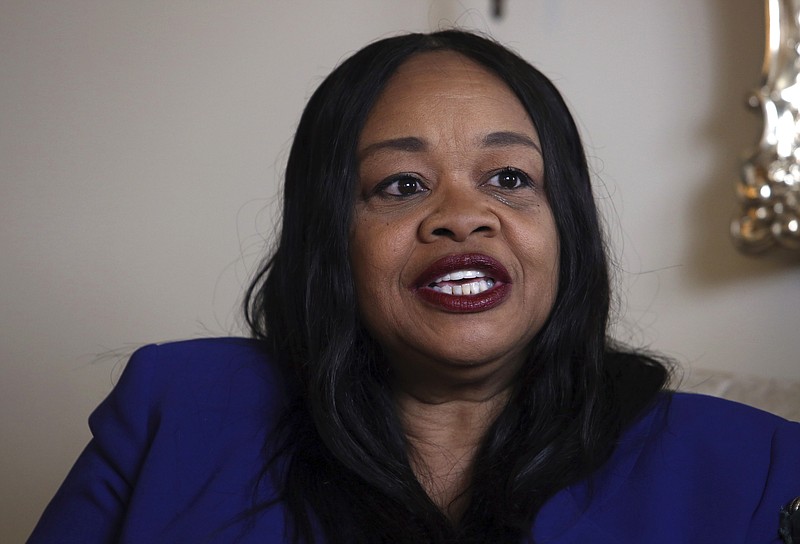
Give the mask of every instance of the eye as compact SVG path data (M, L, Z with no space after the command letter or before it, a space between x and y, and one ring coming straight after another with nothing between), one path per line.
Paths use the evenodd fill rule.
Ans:
M378 191L392 196L401 197L407 197L419 193L428 191L428 188L417 178L408 174L402 174L388 179L378 187Z
M507 167L496 173L487 180L486 184L506 189L516 189L532 185L531 179L527 175L520 171L511 167Z

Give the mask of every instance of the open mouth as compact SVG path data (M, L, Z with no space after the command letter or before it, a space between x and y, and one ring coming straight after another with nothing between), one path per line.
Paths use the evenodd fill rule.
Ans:
M439 277L427 286L435 291L449 295L465 296L476 295L487 291L495 285L496 280L480 270L468 269L454 271Z
M511 286L510 275L504 266L494 258L481 254L446 255L433 263L418 277L412 289L416 295L427 303L445 311L459 313L468 313L485 311L503 302L510 292Z

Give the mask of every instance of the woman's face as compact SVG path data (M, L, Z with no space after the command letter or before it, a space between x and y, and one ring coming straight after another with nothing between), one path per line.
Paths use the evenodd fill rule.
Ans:
M365 325L384 350L395 370L413 379L434 371L471 381L502 372L511 377L530 349L531 342L550 314L557 289L559 246L555 223L543 188L543 161L537 132L521 103L503 81L469 59L452 52L432 52L412 57L393 75L369 115L358 144L359 178L351 236L351 260L360 314Z

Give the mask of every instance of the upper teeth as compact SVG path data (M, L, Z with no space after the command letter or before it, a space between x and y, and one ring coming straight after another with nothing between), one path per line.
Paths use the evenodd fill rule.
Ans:
M447 274L434 280L432 287L435 291L441 292L450 295L473 295L481 293L491 288L495 284L494 280L481 271L475 270L458 270ZM465 279L473 279L478 277L477 281L454 285L437 285L443 282L454 281Z
M440 283L446 281L476 278L481 278L486 277L486 274L480 271L476 270L459 270L447 274L441 277L434 280L434 283Z

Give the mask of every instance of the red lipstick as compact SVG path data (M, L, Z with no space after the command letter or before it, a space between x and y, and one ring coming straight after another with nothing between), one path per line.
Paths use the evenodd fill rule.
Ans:
M511 287L511 280L507 270L498 260L483 254L463 254L446 256L434 262L420 274L411 287L412 291L423 300L429 304L447 312L458 313L475 313L488 310L502 303L510 293ZM433 289L437 280L451 273L466 270L476 270L482 272L491 285L488 289L476 294L450 294Z

